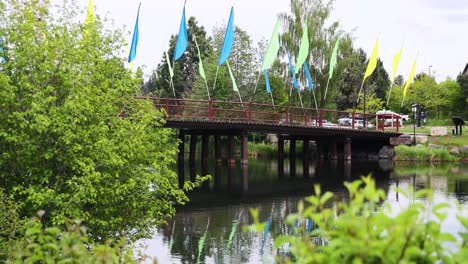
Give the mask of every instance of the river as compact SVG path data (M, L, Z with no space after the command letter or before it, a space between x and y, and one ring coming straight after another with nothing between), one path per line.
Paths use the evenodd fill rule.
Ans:
M249 163L247 188L242 180L240 166L230 170L226 163L216 171L214 167L210 168L211 175L217 175L209 184L200 189L189 194L191 203L178 208L176 216L166 225L155 229L153 238L139 241L145 254L156 259L160 263L273 263L274 255L283 254L282 250L274 249L272 235L291 233L293 227L284 223L287 215L295 212L298 201L313 194L314 185L319 183L324 191L331 191L338 196L347 196L343 182L358 179L363 175L372 174L378 186L387 193L387 200L395 212L414 201L414 197L407 197L395 191L396 186L404 190L430 188L434 190L435 202L460 202L461 213L454 207L448 211L448 216L441 228L455 234L463 228L456 220L457 213L468 216L468 164L436 164L420 163L366 162L353 161L351 166L344 166L343 161L312 164L309 171L310 179L302 179L302 166L299 161L296 178L290 179L286 170L284 179L279 179L276 160L250 158ZM265 234L249 233L242 230L243 225L253 224L249 212L249 208L259 208L261 221L270 221L269 231ZM420 200L426 204L430 201ZM286 160L285 168L289 168Z

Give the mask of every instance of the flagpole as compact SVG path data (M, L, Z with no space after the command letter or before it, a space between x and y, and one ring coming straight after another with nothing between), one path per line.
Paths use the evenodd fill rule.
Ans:
M170 78L171 76L171 81L173 90L174 98L176 98L176 97L175 89L173 81L173 77L171 74ZM174 66L175 68L175 60L173 60L173 68L172 66L173 70L175 70Z
M393 84L392 82L390 89L390 90L387 101L386 105L388 109L388 107L390 98L392 90Z
M303 104L300 92L301 91L297 90L299 95L301 106L301 108L305 108L303 106Z
M239 91L237 91L239 97L242 107L244 107L242 99Z
M315 106L317 110L318 113L318 105L316 100L315 91L316 90L312 90L315 104Z
M327 93L329 85L330 79L329 77L327 82L324 98L324 102L326 99Z
M275 105L272 93L271 94L271 90L270 93L273 106L274 108L275 106Z
M215 90L216 83L219 69L219 65L218 64L216 72L215 77L214 83L213 90Z
M256 91L259 81L260 77L262 72L260 71L259 70L259 74L257 78L256 83L253 94L252 95L250 101L252 101L254 94L255 96Z
M359 91L357 100L357 104L359 104L360 96L361 92L363 88L364 82L366 80L363 80L361 87Z

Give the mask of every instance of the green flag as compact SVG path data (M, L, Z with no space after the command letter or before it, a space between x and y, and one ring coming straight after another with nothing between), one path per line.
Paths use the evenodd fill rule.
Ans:
M84 24L83 38L87 38L90 34L90 30L92 30L95 26L95 17L93 5L93 1L91 0L89 0L87 12Z
M171 79L174 75L173 70L174 69L172 69L168 53L166 52L168 51L165 51L166 59L168 66L170 74Z
M337 53L339 46L340 39L340 35L339 35L337 40L336 41L333 51L330 61L329 75L329 79L332 79L333 74L335 65L337 61Z
M232 72L229 64L227 60L226 61L227 65L230 77L231 77L233 88L234 91L239 92L234 76Z
M279 32L280 22L281 21L277 20L275 27L270 40L269 44L263 60L261 71L263 71L269 68L273 63L277 57L278 52L280 47L279 38Z
M378 52L378 38L377 38L372 54L369 60L367 68L365 73L363 82L365 81L367 77L368 77L372 74L375 69L377 64Z
M407 91L408 89L413 80L415 72L417 60L417 55L413 64L411 71L407 81L404 87L403 96L402 107L407 93Z
M400 59L402 52L402 48L401 48L398 53L394 56L393 63L393 71L391 83L393 85L395 80L398 67Z
M195 35L194 38L193 38L196 45L197 50L198 54L199 62L198 68L199 66L199 73L201 77L205 80L206 80L205 70L204 72L204 70L202 61L200 51L198 44L196 40L196 39Z
M306 60L308 55L309 49L309 45L308 30L307 23L304 23L303 33L300 47L299 52L296 63L295 74L298 74L300 69Z

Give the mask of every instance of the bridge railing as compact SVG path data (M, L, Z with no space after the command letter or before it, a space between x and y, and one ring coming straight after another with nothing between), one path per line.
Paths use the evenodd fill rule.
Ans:
M248 102L232 102L208 100L199 100L172 98L136 97L139 99L151 100L156 108L165 110L168 120L190 120L223 121L259 123L286 125L308 126L329 127L338 127L358 129L364 127L364 120L366 120L366 125L367 129L374 129L385 130L385 117L376 115L324 109L309 108L264 104ZM345 118L349 123L338 123L339 118ZM399 123L399 116L391 117ZM395 130L399 131L399 125L397 125Z

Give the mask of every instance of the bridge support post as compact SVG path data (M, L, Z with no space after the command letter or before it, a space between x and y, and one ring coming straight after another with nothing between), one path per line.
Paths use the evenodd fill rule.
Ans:
M178 150L178 163L177 161L178 169L178 185L180 189L182 189L184 185L185 180L184 169L185 168L184 163L184 158L185 138L185 131L181 129L180 128L178 138L180 142L179 141Z
M208 148L209 136L207 135L202 135L202 141L201 160L201 175L204 176L208 175ZM203 185L204 188L209 188L209 182L205 181Z
M350 178L351 180L351 160L345 160L344 163L344 175L345 179L349 180Z
M330 139L329 150L328 154L329 156L329 160L337 160L338 158L338 152L336 139L332 139L331 141Z
M241 163L242 177L241 181L242 185L242 191L245 192L248 190L248 135L246 131L243 131L241 135Z
M325 154L326 150L325 152L325 147L326 143L324 139L321 139L316 141L317 143L318 154L318 158L321 160L324 160L326 156Z
M347 137L346 139L345 137L344 148L344 160L346 161L350 161L352 156L351 149L351 138Z
M197 135L192 135L190 136L190 140L189 159L190 175L190 179L191 181L195 181L196 173L196 168L195 159L196 153Z
M310 150L309 145L310 141L308 140L304 140L303 143L303 178L309 178L309 170L310 154Z
M218 135L214 136L215 153L216 165L217 166L221 166L222 164L222 156L221 147L220 136L216 136Z
M234 137L231 135L229 135L228 138L228 163L229 167L235 167L235 162L234 145Z
M290 159L289 157L290 165L290 178L295 178L296 176L296 139L292 138L290 138Z
M284 178L284 138L282 135L278 135L278 169L279 179Z

